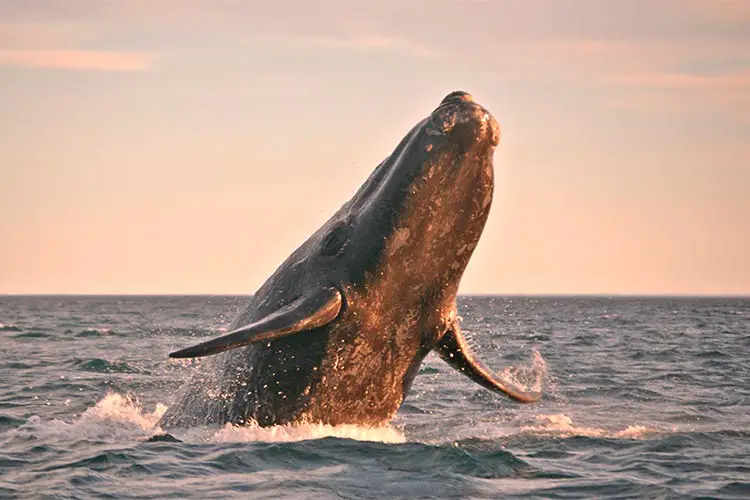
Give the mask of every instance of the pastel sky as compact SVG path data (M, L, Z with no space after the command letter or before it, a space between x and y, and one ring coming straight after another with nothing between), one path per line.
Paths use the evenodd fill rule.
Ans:
M160 0L0 0L0 293L252 293L298 245L347 200L414 123L426 116L450 90L469 90L500 122L503 137L495 155L496 191L490 219L461 285L461 293L750 294L750 0L495 0L491 1L407 0L300 2Z

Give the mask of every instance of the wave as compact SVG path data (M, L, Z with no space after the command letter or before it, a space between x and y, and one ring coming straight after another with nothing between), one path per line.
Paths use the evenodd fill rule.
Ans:
M75 336L78 337L97 337L113 335L117 335L117 332L110 328L90 328L79 331Z
M20 333L13 335L13 338L19 338L17 339L28 338L54 338L53 334L42 331L36 330ZM22 330L9 330L12 331L22 332Z
M123 361L110 361L98 358L84 360L78 359L73 362L73 366L78 370L83 371L102 373L132 373L147 374L147 371L143 369Z
M14 324L5 324L0 322L0 331L19 332L23 331L22 330L21 328Z
M0 430L3 430L7 428L11 428L19 426L23 423L23 420L6 415L0 414Z

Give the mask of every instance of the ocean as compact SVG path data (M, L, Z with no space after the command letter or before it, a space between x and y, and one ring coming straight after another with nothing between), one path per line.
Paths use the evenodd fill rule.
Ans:
M148 441L158 430L153 428L196 361L168 359L169 352L222 333L247 297L219 296L0 296L0 498L94 499L99 498L376 498L750 498L750 299L727 298L544 297L460 296L459 313L474 348L485 363L529 383L541 381L545 396L536 404L522 405L484 390L431 353L425 362L406 401L389 427L378 429L318 426L193 428L174 435L181 441Z

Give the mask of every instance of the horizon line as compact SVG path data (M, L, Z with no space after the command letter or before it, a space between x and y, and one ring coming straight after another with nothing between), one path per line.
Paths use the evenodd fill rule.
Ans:
M614 293L602 292L580 293L551 292L537 293L504 293L500 292L484 293L459 293L457 297L586 297L611 297L634 298L725 298L750 299L750 292L746 293L642 293L618 292ZM255 293L205 293L201 292L185 293L73 293L68 292L56 293L6 293L0 293L0 298L5 297L252 297Z

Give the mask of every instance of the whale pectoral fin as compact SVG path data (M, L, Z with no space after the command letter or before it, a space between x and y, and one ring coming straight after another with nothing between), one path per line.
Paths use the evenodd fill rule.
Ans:
M456 324L452 329L445 333L435 349L440 356L453 367L484 387L507 396L514 400L524 403L533 403L541 398L541 392L524 391L499 378L491 370L475 357L459 328Z
M342 305L342 298L340 292L334 287L326 287L316 293L300 297L260 320L234 330L225 335L169 354L170 358L189 358L206 356L258 342L270 340L321 327L333 321L338 315Z

